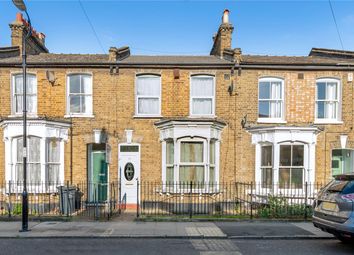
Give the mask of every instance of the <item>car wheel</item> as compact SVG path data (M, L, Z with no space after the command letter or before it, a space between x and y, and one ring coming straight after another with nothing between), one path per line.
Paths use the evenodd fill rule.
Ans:
M347 244L352 244L354 242L354 238L346 237L345 237L341 235L335 235L337 239L339 239L342 243Z

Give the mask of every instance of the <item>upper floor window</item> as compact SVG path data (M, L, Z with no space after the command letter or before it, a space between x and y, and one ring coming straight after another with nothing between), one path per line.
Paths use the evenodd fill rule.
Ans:
M284 118L284 80L277 78L262 78L259 80L258 93L259 96L258 101L258 115L259 121L282 121Z
M156 75L141 75L136 77L136 114L142 116L159 116L161 113L161 77Z
M26 103L27 113L30 114L37 114L37 80L35 75L31 74L27 74L26 85ZM23 112L23 75L21 74L17 74L12 76L13 84L13 101L12 99L13 105L13 114L22 114Z
M190 114L193 115L202 116L215 115L215 80L213 76L201 75L191 76L190 101Z
M318 79L316 82L316 121L323 122L331 122L340 120L340 84L339 80L333 79Z
M68 76L67 80L68 82L68 96L67 104L68 111L67 109L68 114L73 115L92 115L92 76L89 74L73 74Z

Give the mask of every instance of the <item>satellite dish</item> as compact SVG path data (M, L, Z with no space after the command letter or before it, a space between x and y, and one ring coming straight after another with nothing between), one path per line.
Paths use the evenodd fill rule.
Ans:
M53 85L54 85L55 79L56 81L54 71L51 71L47 70L46 73L46 77L49 82Z

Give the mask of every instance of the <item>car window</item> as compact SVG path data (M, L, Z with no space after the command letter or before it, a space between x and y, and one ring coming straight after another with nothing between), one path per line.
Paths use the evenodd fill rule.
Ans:
M341 192L348 183L348 181L335 180L329 187L327 190L327 191L332 192Z
M350 181L344 188L342 191L342 194L349 194L354 193L354 181Z

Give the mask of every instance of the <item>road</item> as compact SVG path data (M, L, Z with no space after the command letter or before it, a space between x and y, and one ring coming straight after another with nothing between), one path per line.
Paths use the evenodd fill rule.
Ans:
M354 254L354 245L344 245L336 240L248 240L226 239L135 239L118 239L112 238L108 239L98 238L70 238L48 239L28 238L30 239L0 239L0 254L9 255L16 254L24 254L28 255L41 254L59 255L83 254L87 255L96 254L102 255L111 254L142 254L147 255L154 254L169 254L167 255L181 254L185 255L190 254L212 255L217 254L224 255L251 255L255 254L276 255L290 255L295 254L308 255L329 255Z

